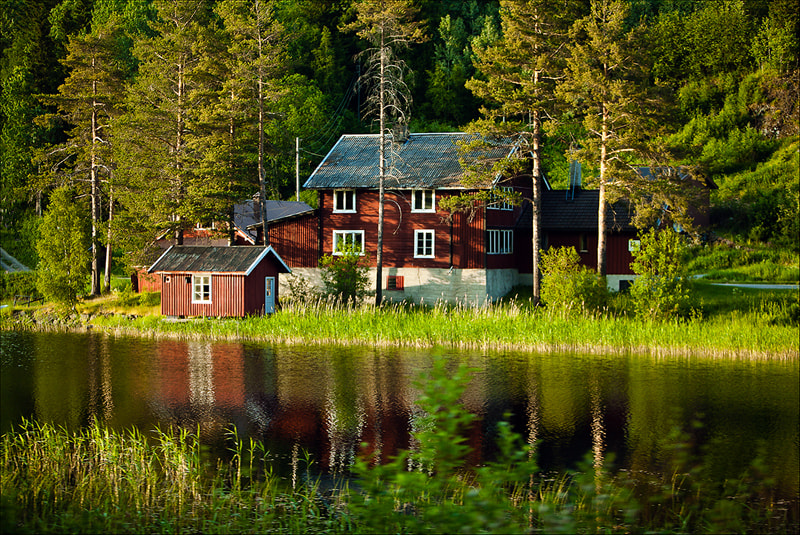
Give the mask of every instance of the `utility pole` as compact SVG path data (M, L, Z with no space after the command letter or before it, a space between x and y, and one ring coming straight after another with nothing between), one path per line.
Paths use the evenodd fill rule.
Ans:
M299 168L300 162L300 138L296 136L296 201L300 201L299 194L300 196L300 172Z

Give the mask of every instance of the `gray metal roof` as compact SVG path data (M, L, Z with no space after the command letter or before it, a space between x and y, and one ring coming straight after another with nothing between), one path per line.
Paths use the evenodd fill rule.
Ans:
M285 273L292 272L272 247L252 246L172 246L148 269L148 273L159 272L171 272L188 273L192 272L215 273L239 273L248 274L268 255L274 255Z
M464 173L459 161L458 142L476 139L476 134L458 133L412 133L404 144L392 144L386 155L387 166L391 166L391 176L384 181L387 188L424 188L428 189L445 188L461 188L460 181ZM343 135L305 183L303 187L314 189L343 188L377 188L379 177L379 135ZM483 154L492 158L501 158L509 156L512 150L506 144L497 146ZM466 156L476 158L478 153Z
M4 250L5 249L0 248L0 269L5 272L12 273L30 271L28 267L24 265Z
M255 232L248 230L261 224L260 202L257 200L250 200L234 205L234 223L237 228L248 235L255 241ZM273 200L266 200L266 208L268 223L272 223L287 219L304 214L313 212L314 210L311 206L304 202Z

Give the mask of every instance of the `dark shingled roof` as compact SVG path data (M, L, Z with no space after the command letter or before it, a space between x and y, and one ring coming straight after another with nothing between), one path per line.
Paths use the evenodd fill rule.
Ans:
M392 176L386 178L385 185L389 188L459 188L463 172L459 160L457 142L476 139L474 134L460 133L421 133L410 135L405 143L396 145L386 153L387 163L393 167ZM311 189L343 188L377 188L379 176L378 160L379 134L365 135L343 135L303 186ZM512 151L507 146L498 146L490 151L488 156L494 158L508 157Z
M599 190L583 190L579 188L573 192L569 190L548 190L542 191L541 205L542 215L541 221L543 230L559 231L563 230L586 231L596 231L598 224ZM606 225L608 230L634 230L631 220L632 214L628 203L621 200L608 207L606 213ZM525 207L517 223L517 228L530 228L532 221L532 212L530 203L526 203Z
M277 260L282 272L287 273L291 271L272 247L252 246L172 246L148 269L148 273L159 272L178 272L185 273L192 272L237 273L249 274L258 263L268 255L274 255Z

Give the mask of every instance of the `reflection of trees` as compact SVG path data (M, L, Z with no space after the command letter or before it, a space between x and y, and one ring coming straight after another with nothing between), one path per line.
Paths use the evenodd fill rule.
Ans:
M603 420L603 407L599 380L595 374L591 374L589 381L589 394L590 402L591 424L593 464L595 475L596 492L600 492L601 479L604 461L604 446L605 432Z

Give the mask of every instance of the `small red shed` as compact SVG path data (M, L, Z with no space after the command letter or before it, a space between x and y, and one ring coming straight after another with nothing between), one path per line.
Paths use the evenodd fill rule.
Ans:
M280 273L291 273L290 269L272 247L242 246L176 246L171 247L148 269L148 273L155 273L161 278L161 314L168 316L242 317L247 315L268 314L274 312L278 297L278 277Z

